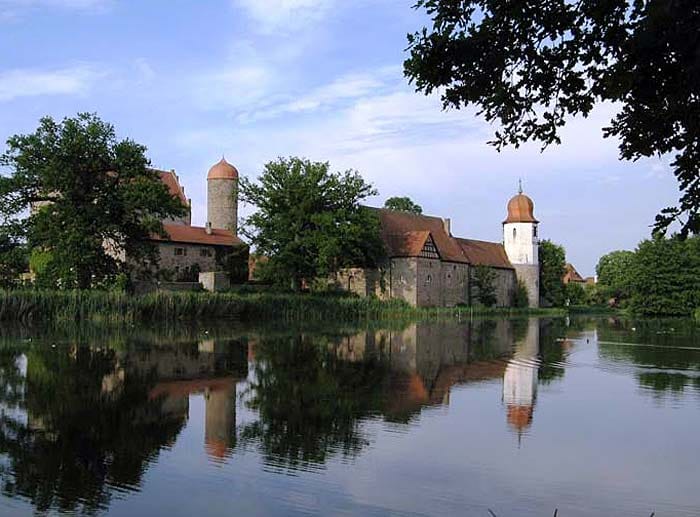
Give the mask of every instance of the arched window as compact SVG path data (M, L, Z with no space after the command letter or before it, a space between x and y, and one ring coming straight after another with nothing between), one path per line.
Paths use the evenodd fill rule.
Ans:
M513 239L516 239L517 232L516 228L513 228Z

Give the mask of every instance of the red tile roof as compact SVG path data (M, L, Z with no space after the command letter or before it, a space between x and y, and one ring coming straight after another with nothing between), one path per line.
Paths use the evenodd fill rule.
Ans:
M406 256L405 252L409 250L413 252L409 256L417 256L426 240L420 243L420 248L416 251L417 242L422 238L421 233L429 232L433 239L442 260L450 262L467 263L468 261L456 240L447 233L442 218L385 209L377 209L379 214L383 239L387 247L390 256Z
M432 237L441 259L445 261L512 269L512 265L508 259L502 244L468 239L455 238L446 232L444 220L437 217L413 214L405 212L382 209L377 209L380 219L382 234L389 256L394 257L414 257L419 255L429 235Z
M585 283L586 281L578 272L572 264L567 263L565 267L565 273L562 279L563 283L575 282L576 283Z
M189 204L188 199L186 198L184 190L180 184L176 175L173 171L164 171L156 170L159 174L161 181L168 187L169 191L173 197L177 197L184 205L188 206Z
M174 224L165 224L163 226L169 238L163 238L157 235L152 236L152 240L168 242L175 242L195 244L225 246L233 246L243 244L243 242L229 230L213 229L208 234L205 228Z
M384 238L388 247L391 251L391 255L395 257L413 257L419 255L430 235L430 231L413 231L397 234L385 234Z
M470 264L512 269L513 268L507 256L504 248L502 244L477 240L456 238L460 245Z

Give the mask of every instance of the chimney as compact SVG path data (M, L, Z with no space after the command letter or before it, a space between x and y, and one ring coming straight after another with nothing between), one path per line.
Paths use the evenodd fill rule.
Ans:
M444 219L443 220L443 224L445 232L449 235L447 236L451 236L451 220L450 218L446 218Z
M212 233L212 227L211 222L207 222L205 228L205 232L209 235L213 234Z

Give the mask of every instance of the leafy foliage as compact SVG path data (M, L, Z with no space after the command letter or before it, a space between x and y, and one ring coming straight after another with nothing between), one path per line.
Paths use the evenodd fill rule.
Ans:
M599 283L609 288L611 296L622 299L627 299L631 294L631 289L633 278L633 268L635 257L634 251L620 250L609 253L601 257L596 267L596 271Z
M544 240L540 242L539 252L540 274L540 296L549 303L555 306L562 306L565 301L565 289L562 279L566 270L566 266L565 251L563 247L554 243L549 240Z
M231 250L223 250L217 247L216 254L216 263L222 267L222 270L228 273L232 284L242 284L248 280L248 270L249 248L246 246L239 246Z
M627 307L636 313L651 315L690 315L696 307L700 307L700 237L684 239L678 236L667 238L657 236L649 240L642 241L634 251L616 251L602 257L597 267L599 282L588 296L593 303L605 303L613 298L620 306Z
M329 173L329 164L292 157L267 163L257 184L243 177L240 184L241 198L256 207L256 211L245 221L244 232L256 248L256 252L270 258L265 267L267 274L272 274L279 282L289 282L294 289L300 289L303 278L308 280L327 275L345 266L373 267L384 257L384 248L380 237L378 216L375 212L358 205L362 200L376 193L357 172Z
M564 296L567 301L572 305L580 305L586 303L586 292L584 287L581 283L577 282L570 282L564 286Z
M422 214L423 211L421 206L412 201L409 197L392 197L385 200L384 208L391 210L400 211L416 214Z
M700 306L700 238L696 237L684 241L676 237L665 239L659 238L643 241L635 251L632 275L630 307L635 311L643 314L688 315L692 313L693 309Z
M8 288L17 285L19 276L22 272L26 271L28 264L28 260L26 246L16 236L12 235L0 226L0 288Z
M656 230L665 230L675 219L681 222L683 236L700 232L700 117L700 69L698 63L700 4L695 0L620 0L604 2L473 0L418 0L415 7L425 9L432 20L432 28L408 35L410 56L404 63L405 74L422 93L440 92L445 107L459 108L474 104L487 121L501 123L492 143L499 149L533 140L542 142L544 147L560 141L559 132L569 116L589 114L597 102L612 102L621 109L603 131L604 136L619 138L621 158L628 160L667 154L673 155L671 166L682 193L677 207L666 208L656 217Z
M36 131L26 135L16 135L7 140L7 150L0 158L0 164L10 168L10 176L0 176L0 219L6 229L19 229L26 234L30 246L50 252L50 262L45 270L51 274L55 285L67 288L88 288L113 278L128 266L115 257L124 252L136 265L155 261L155 250L145 239L152 233L163 233L160 219L183 215L186 209L159 180L157 172L149 169L144 147L128 139L118 141L113 127L93 114L79 114L74 118L66 118L59 123L48 117L42 118Z
M495 283L496 274L493 269L487 266L480 265L473 267L473 287L477 293L477 298L480 303L485 306L490 307L497 303L496 291L494 281Z

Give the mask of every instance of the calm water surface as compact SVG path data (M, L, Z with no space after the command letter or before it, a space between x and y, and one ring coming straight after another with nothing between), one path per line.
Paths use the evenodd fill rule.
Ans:
M549 516L558 508L560 516L700 516L700 335L692 322L583 319L488 320L347 328L201 328L112 330L86 329L0 329L0 514L214 515L358 514L363 515L456 515Z

